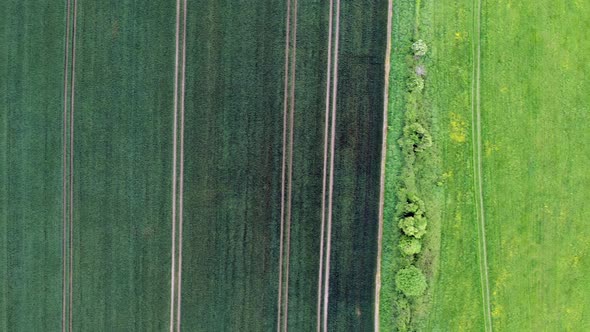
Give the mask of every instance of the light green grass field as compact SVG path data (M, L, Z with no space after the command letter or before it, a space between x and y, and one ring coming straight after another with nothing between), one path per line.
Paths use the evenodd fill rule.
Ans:
M582 331L590 329L589 311L590 233L587 223L590 219L590 210L586 203L590 198L590 146L590 98L588 94L590 87L590 46L586 34L590 26L590 3L581 1L557 2L544 0L535 2L486 1L482 8L482 55L481 98L483 155L484 199L488 240L493 324L496 330L543 331Z
M484 1L481 5L481 31L478 35L479 3L471 1L421 1L419 31L430 45L428 71L425 92L438 123L437 139L442 149L442 175L444 194L440 247L440 266L430 289L433 300L429 310L415 315L416 323L431 331L483 331L491 318L492 328L499 331L579 331L588 329L590 323L583 313L588 311L588 256L589 232L584 226L590 215L584 203L590 198L588 165L590 158L588 127L590 123L588 84L590 44L583 37L588 28L589 6L580 0L567 3L541 2ZM409 4L394 13L393 60L396 56L395 43L401 43L410 34L403 24L412 22L414 11L404 10ZM396 100L396 84L393 80L390 102L390 136L400 132L395 111L401 106ZM390 326L396 318L387 316L391 309L386 291L393 291L392 285L384 284L382 292L382 326ZM490 299L488 316L482 235L480 221L485 223ZM398 161L395 146L390 144L388 155L388 183L395 183L395 166ZM479 217L479 185L483 188L483 220ZM393 233L384 243L384 253L396 243ZM480 99L481 128L473 127ZM395 255L385 255L384 269L395 263ZM386 193L386 201L394 200L391 187ZM481 157L482 181L476 175ZM400 76L392 62L392 79ZM481 141L481 154L476 148ZM478 61L480 73L477 79Z
M587 92L589 45L584 39L590 7L584 3L486 1L481 6L481 132L484 205L490 285L491 316L494 330L503 331L587 331L590 323L584 314L589 307L587 275L590 269L587 258L590 235L584 225L590 216L590 211L583 203L590 198L588 170L590 151L585 143L590 140L587 129L590 122ZM484 319L481 273L477 254L481 241L478 237L474 201L478 196L473 180L471 117L472 51L477 45L476 23L473 14L478 7L473 3L456 4L437 2L432 18L436 33L433 41L432 100L443 117L444 169L447 175L445 202L446 206L442 229L440 277L434 287L435 299L428 325L431 330L484 330Z

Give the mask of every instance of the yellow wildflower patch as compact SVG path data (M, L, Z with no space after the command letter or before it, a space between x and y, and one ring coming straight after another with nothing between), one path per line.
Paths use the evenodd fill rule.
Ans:
M450 133L450 137L453 142L462 143L466 141L467 124L463 117L451 111Z

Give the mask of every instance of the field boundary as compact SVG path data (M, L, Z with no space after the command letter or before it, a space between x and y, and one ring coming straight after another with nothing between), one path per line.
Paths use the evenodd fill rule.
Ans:
M385 71L384 86L383 125L381 157L380 184L378 222L377 251L375 282L374 325L375 332L379 332L380 328L380 311L381 269L383 237L384 202L385 190L385 186L387 146L387 139L389 100L389 88L391 60L392 34L393 0L388 0L387 28L386 39L385 64L384 73Z
M481 0L474 0L474 33L472 55L473 62L472 85L472 150L474 169L474 185L477 192L477 196L475 204L478 226L479 253L480 259L480 275L482 286L483 311L485 324L485 331L493 332L491 309L489 283L489 275L487 257L487 248L485 228L485 217L483 191L482 160L481 125L480 90L481 52Z

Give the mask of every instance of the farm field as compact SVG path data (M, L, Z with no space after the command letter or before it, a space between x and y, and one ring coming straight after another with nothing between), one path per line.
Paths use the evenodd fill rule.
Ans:
M0 265L0 325L0 330L43 330L156 331L178 328L189 331L224 331L314 330L373 329L378 207L387 1L354 2L236 1L96 1L72 0L53 4L9 3L0 25L1 65L0 198Z
M412 23L418 26L419 36L428 42L427 73L424 91L432 112L434 134L440 145L443 204L440 229L439 264L424 298L418 302L412 317L414 325L428 331L571 331L588 330L590 322L584 314L590 303L585 295L589 290L586 276L590 268L587 261L589 234L584 225L590 213L583 203L589 198L587 165L590 155L587 130L590 120L587 80L589 46L583 37L590 9L586 3L485 1L477 2L421 1L419 10L410 10L413 1L403 3L394 17L391 96L404 89L401 83L396 87L395 78L404 80L404 72L396 72L396 55L401 61L405 48L395 49L395 41L410 46L415 32L408 28ZM383 284L381 292L381 328L394 326L396 321L386 292L395 292L393 285ZM401 260L392 245L387 252L387 243L397 243L393 231L384 241L384 278L393 278L392 266ZM396 146L388 143L388 184L397 182L394 167L401 163ZM390 97L389 135L399 135L401 127L394 116L404 106ZM386 202L396 201L390 186L386 193ZM386 225L394 215L391 204L388 212L386 203Z
M169 311L170 279L172 151L174 64L175 8L174 3L160 2L140 4L129 1L97 2L79 1L77 9L77 31L75 37L74 91L73 126L73 173L74 177L73 226L73 283L72 330L162 330L168 327Z
M64 58L63 33L65 29L63 5L47 1L44 6L27 6L21 1L4 1L0 20L0 111L0 330L32 331L37 330L58 330L61 324L62 282L62 143ZM46 26L38 19L39 15L45 17ZM25 109L36 112L21 112Z

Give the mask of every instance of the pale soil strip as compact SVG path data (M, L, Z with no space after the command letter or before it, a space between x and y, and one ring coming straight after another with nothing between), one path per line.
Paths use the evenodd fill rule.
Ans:
M68 226L68 213L67 209L68 203L68 195L67 191L68 181L68 160L67 156L68 150L68 77L69 51L70 27L71 0L66 1L66 27L65 40L64 63L64 102L63 125L63 158L62 189L63 199L62 204L63 218L62 253L63 268L62 273L62 331L66 332L67 307L68 297L67 293L68 287L68 269L67 264L69 251L67 247L67 242L68 234L67 230Z
M330 0L329 15L328 47L327 62L326 88L325 113L324 144L322 192L322 202L321 209L322 215L321 219L320 250L320 257L318 273L318 284L317 307L317 332L321 332L321 314L322 292L323 264L324 252L325 222L325 215L327 176L328 146L329 116L330 112L330 91L331 75L332 41L333 11L333 0Z
M291 1L287 1L286 25L285 48L284 87L283 130L282 159L281 182L281 196L280 229L279 267L278 297L277 312L277 331L281 330L282 291L283 256L284 221L285 211L285 179L286 173L285 169L286 165L286 156L285 152L286 148L287 133L288 95L289 69L289 47L290 25L290 11Z
M483 191L482 160L481 125L480 92L481 45L481 0L474 1L475 7L475 13L474 17L475 23L475 38L473 42L475 46L473 50L474 53L472 57L474 62L473 67L472 92L472 140L474 171L474 183L476 187L478 197L475 205L477 210L477 215L479 232L478 236L480 247L480 275L482 283L482 294L484 306L485 330L491 332L493 331L491 311L489 283L489 277L487 257L487 248L485 228L485 217Z
M75 77L76 55L76 43L77 21L77 0L74 0L73 11L72 51L71 83L70 100L70 173L69 180L70 202L70 206L69 210L70 214L69 241L69 323L69 331L73 331L73 249L74 203L74 136L75 92Z
M290 136L289 144L288 181L286 224L286 244L285 263L286 269L285 278L284 313L283 330L286 332L288 325L288 308L289 286L290 244L290 233L292 214L291 216L292 204L292 182L294 133L295 99L296 69L297 30L297 18L298 0L294 0L293 9L293 29L292 36L293 42L292 51L291 74L291 90L290 95L291 99L290 104L290 122L289 126Z
M178 248L178 275L177 298L177 332L180 332L181 320L181 297L182 275L182 251L183 229L183 189L184 167L184 128L185 94L185 83L186 61L186 37L187 15L187 0L184 0L183 17L183 27L182 62L181 81L180 114L180 161L179 196L179 225Z
M383 238L384 197L385 189L386 162L387 144L388 116L389 87L391 60L391 46L392 22L393 0L388 0L388 6L387 29L387 36L385 60L385 67L383 113L383 127L381 157L380 189L378 226L377 253L375 284L374 325L375 332L379 332L380 326L379 316L380 302L381 276L381 266Z
M177 143L178 109L178 87L179 65L179 44L180 12L180 0L177 0L176 5L176 21L175 44L175 62L174 85L174 102L173 145L173 166L172 193L172 241L171 256L172 260L171 265L171 281L170 304L170 324L169 328L170 332L174 332L174 308L176 261L176 217L177 171Z
M331 149L329 186L328 203L327 232L326 260L324 288L323 317L323 330L328 331L327 327L328 317L328 306L329 288L330 266L331 244L332 212L333 206L333 193L334 171L335 147L335 133L337 109L336 105L337 97L338 71L339 41L340 4L340 0L336 0L336 22L334 52L334 73L332 97L332 108Z

